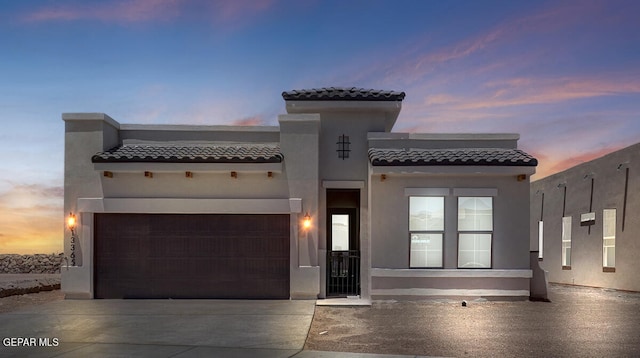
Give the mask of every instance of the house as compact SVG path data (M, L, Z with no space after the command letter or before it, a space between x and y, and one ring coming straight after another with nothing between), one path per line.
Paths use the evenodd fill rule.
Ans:
M637 276L640 271L640 262L637 258L640 253L640 221L637 214L640 209L640 201L637 194L640 190L640 178L636 169L640 166L640 143L628 147L539 180L533 182L531 186L531 245L539 251L539 264L548 274L550 282L636 291L640 291L640 280Z
M123 125L103 113L63 113L65 124L65 212L74 222L65 230L65 251L70 264L62 270L62 289L69 298L277 298L310 299L335 297L384 298L413 298L441 296L529 298L531 276L529 244L529 176L535 172L537 160L517 148L518 134L424 134L391 132L400 112L405 92L333 87L283 92L287 114L279 115L279 126Z

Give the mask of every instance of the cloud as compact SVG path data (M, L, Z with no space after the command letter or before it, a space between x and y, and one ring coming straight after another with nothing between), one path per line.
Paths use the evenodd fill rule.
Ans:
M234 120L231 123L231 125L244 126L256 126L263 125L264 123L262 116L254 116L250 117Z
M192 1L182 0L119 0L86 4L82 3L74 6L70 5L54 5L38 9L23 16L23 22L52 22L86 20L97 20L110 23L118 23L123 24L173 20L184 15L197 16L210 16L214 24L236 28L249 22L257 15L273 6L274 0L236 0L232 1L220 0L215 1L199 0Z
M531 154L538 159L539 163L536 173L533 180L538 180L550 175L560 172L578 165L601 157L624 148L627 145L619 144L598 148L578 154L569 156L563 155L563 153L549 152L551 153L541 152L532 152Z
M242 0L226 1L214 1L210 3L210 10L216 23L233 24L237 24L248 20L254 16L267 10L274 4L275 0Z
M152 21L153 20L166 20L176 18L180 13L180 5L185 1L181 0L136 0L124 1L120 1L93 3L88 5L84 4L75 6L56 6L44 7L27 14L23 17L23 21L32 22L68 21L83 20L98 20L108 22L128 23Z
M10 183L10 187L0 194L0 226L4 232L0 236L0 253L16 253L20 254L62 252L63 214L63 188L54 186L14 184Z

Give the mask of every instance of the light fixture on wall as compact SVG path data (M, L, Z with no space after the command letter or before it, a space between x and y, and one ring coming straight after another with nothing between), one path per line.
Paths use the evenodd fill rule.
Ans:
M628 160L627 162L620 163L617 167L618 172L619 171L623 169L628 168L629 164Z
M72 213L70 211L70 213L67 219L67 225L68 227L72 232L73 233L77 224L76 216Z
M594 178L595 173L591 172L589 173L588 173L583 176L583 180L592 179Z
M306 212L303 219L303 226L305 229L309 229L311 226L311 217L308 212Z
M564 183L559 183L557 186L557 188L565 188L566 186L566 182L562 182Z

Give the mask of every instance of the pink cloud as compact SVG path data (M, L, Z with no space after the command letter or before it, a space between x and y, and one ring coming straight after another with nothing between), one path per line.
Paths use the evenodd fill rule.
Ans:
M466 58L474 56L478 57L495 48L509 44L518 44L531 35L549 34L569 28L579 24L591 23L602 17L603 8L606 4L595 2L569 2L558 4L554 2L551 6L530 14L513 18L508 18L483 32L473 34L450 45L432 49L428 46L432 42L424 40L431 38L430 34L412 39L412 44L407 46L409 50L392 51L393 57L389 59L386 54L379 57L384 58L369 68L359 68L359 76L374 77L380 77L380 73L386 74L381 84L413 84L422 82L443 71L447 71L450 79L458 69L448 69ZM482 60L480 66L474 70L466 66L462 69L466 72L484 72L501 68L509 68L537 61L529 56L533 53L537 56L548 56L548 53L533 49L527 49L526 53L512 55L505 58L491 58L490 61ZM442 68L446 66L447 70Z
M197 0L193 1L181 0L118 0L110 2L103 2L87 5L83 4L75 6L52 6L39 9L24 16L23 20L30 22L89 20L98 20L106 22L127 23L135 23L159 20L171 20L179 16L189 8L196 10L198 14L211 14L215 25L236 28L249 22L257 15L270 8L275 0L239 0L229 1L223 0L213 1Z
M91 20L99 20L109 22L129 23L150 21L159 19L166 20L173 18L179 15L180 11L180 6L183 0L131 0L129 1L120 1L108 3L100 3L88 5L70 6L65 7L61 6L42 8L24 16L25 21L33 22L54 21Z
M444 114L469 113L477 114L476 110L485 109L493 109L505 107L556 103L588 98L640 93L640 74L621 74L615 73L607 77L582 78L578 77L550 78L515 78L490 82L476 90L476 94L465 96L455 96L443 93L427 96L423 102L416 109L423 107L424 112Z
M235 120L231 122L231 125L242 126L256 126L263 125L264 122L261 116L252 116L254 117L249 117Z
M216 19L228 22L236 21L246 16L266 10L271 7L274 2L273 0L237 0L233 1L216 1L211 4L214 15Z
M0 195L0 226L4 232L0 236L0 252L24 254L62 252L63 212L63 188L40 185L10 184Z
M560 172L578 165L598 158L621 149L625 147L625 145L610 145L590 151L575 155L568 156L564 153L554 153L532 152L531 154L538 159L539 163L534 179L535 180L541 179L547 176Z

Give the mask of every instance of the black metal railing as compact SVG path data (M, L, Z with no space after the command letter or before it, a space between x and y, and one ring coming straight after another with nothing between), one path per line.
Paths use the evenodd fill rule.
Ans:
M347 296L360 294L360 250L351 250L349 251L328 251L327 258L328 269L327 276L327 296Z

